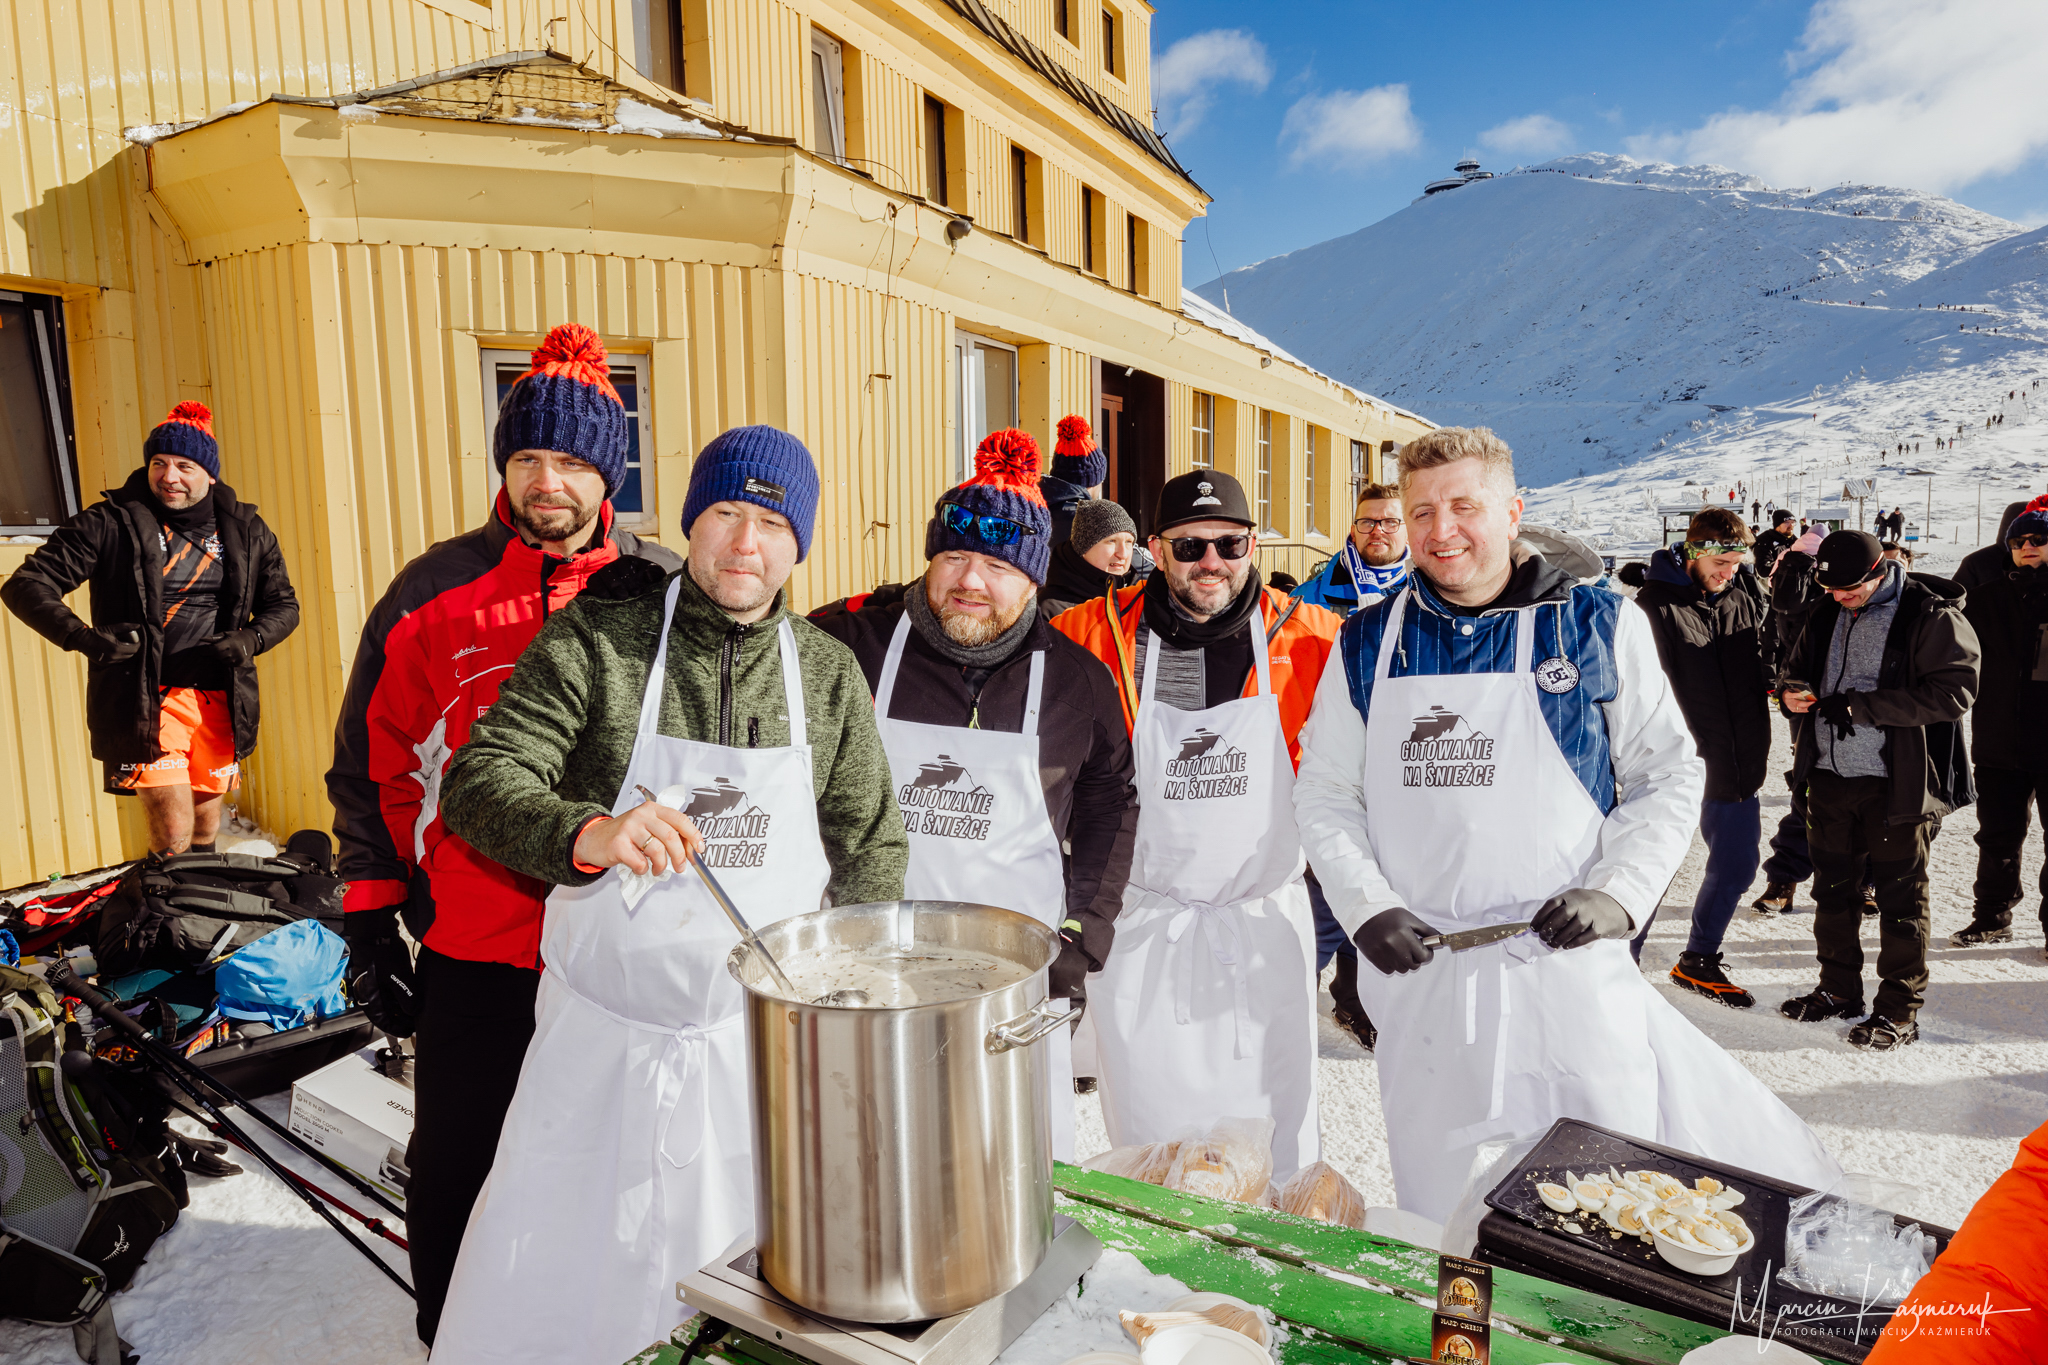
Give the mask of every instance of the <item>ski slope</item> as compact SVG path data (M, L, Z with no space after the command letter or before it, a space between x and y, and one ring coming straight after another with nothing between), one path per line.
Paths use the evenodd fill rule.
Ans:
M2048 372L2048 229L2028 230L1937 195L1870 185L1787 191L1718 166L1678 167L1588 153L1428 197L1359 232L1234 271L1195 291L1311 365L1443 424L1490 425L1513 446L1534 519L1570 522L1614 541L1656 538L1647 506L1692 500L1741 480L1750 494L1798 506L1838 494L1846 478L1876 479L1877 500L1929 525L1948 563L1978 542L1980 484L1988 538L2006 501L2048 490L2048 433L2035 417L2048 392L2033 385ZM1919 453L1896 454L1898 441L1919 442Z

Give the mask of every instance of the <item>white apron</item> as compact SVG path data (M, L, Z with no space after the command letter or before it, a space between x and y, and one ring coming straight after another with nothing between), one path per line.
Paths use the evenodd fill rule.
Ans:
M624 907L618 867L587 887L555 889L547 903L535 1028L489 1178L471 1215L436 1338L434 1365L530 1362L534 1365L614 1365L668 1334L690 1311L676 1298L675 1284L751 1229L754 1215L750 1117L741 991L724 967L738 936L694 872L684 870L657 884L631 912ZM778 629L780 659L792 745L776 749L741 749L662 736L657 729L678 581L670 584L631 759L613 809L616 815L640 803L638 784L658 793L678 782L698 785L706 809L693 815L708 840L707 862L755 927L818 908L830 873L820 839L795 638L786 618Z
M1090 981L1087 1019L1093 1019L1103 1112L1109 1140L1119 1146L1167 1139L1190 1127L1205 1131L1223 1116L1273 1117L1276 1181L1319 1159L1313 928L1292 801L1294 774L1271 677L1262 613L1251 620L1257 694L1192 713L1155 700L1161 642L1154 637L1147 654L1133 736L1140 808L1131 873L1109 961Z
M1560 1117L1577 1118L1753 1170L1825 1188L1840 1171L1813 1134L1769 1089L1676 1011L1642 976L1623 939L1557 952L1527 934L1457 954L1440 950L1426 967L1400 976L1361 970L1360 999L1381 1032L1376 1054L1398 1205L1442 1223L1456 1204L1481 1141L1536 1137ZM1537 607L1517 612L1514 672L1389 677L1411 591L1396 595L1379 652L1368 723L1363 787L1372 855L1407 909L1444 932L1533 918L1548 898L1579 885L1598 858L1604 817L1560 752L1542 713L1532 662Z
M1045 663L1044 651L1033 652L1022 731L1015 733L892 720L888 715L903 651L913 625L906 609L889 647L875 693L876 717L910 845L904 897L977 903L1017 911L1058 930L1065 917L1066 889L1061 848L1045 805L1037 736ZM1073 1161L1074 1117L1070 1032L1061 1028L1045 1038L1054 1159Z

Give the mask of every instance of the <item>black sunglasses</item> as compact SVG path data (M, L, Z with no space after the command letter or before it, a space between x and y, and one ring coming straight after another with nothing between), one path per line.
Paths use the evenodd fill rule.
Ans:
M1213 546L1221 560L1234 561L1244 558L1250 551L1251 535L1239 533L1212 538L1188 537L1172 538L1167 541L1175 560L1182 563L1195 563L1203 559L1209 547Z
M1003 546L1015 543L1024 535L1037 534L1036 530L1009 519L993 515L978 515L956 504L942 503L939 508L942 525L954 534L971 536L991 545Z
M2034 533L2025 533L2009 537L2008 544L2014 548L2037 548L2048 547L2048 534Z

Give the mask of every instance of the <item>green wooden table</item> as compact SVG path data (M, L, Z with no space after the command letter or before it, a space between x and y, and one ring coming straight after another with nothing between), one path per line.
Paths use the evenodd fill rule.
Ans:
M1270 1310L1287 1331L1277 1353L1280 1365L1374 1365L1427 1357L1437 1276L1437 1255L1404 1242L1263 1209L1193 1196L1064 1164L1055 1168L1059 1211L1087 1226L1106 1247L1128 1252L1155 1273L1171 1276L1197 1291L1225 1292ZM1687 1352L1725 1332L1531 1276L1495 1269L1493 1306L1493 1360L1501 1365L1674 1365ZM697 1355L718 1365L808 1365L753 1336L730 1330L699 1345ZM678 1329L672 1342L651 1346L628 1365L679 1365L703 1322L695 1318Z

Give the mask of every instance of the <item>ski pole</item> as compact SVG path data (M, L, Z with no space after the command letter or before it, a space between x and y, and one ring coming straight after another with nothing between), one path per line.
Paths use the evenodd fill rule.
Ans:
M287 1169L286 1173L294 1183L320 1197L341 1212L361 1223L371 1231L409 1252L409 1242L394 1233L382 1220L371 1217L350 1206L316 1183ZM176 1106L180 1113L200 1123L215 1135L238 1147L242 1145L232 1134L202 1113L187 1109L181 1104Z
M59 960L45 972L52 986L78 997L105 1021L128 1036L140 1047L141 1055L157 1063L180 1089L196 1102L239 1144L275 1175L309 1207L405 1293L416 1299L416 1291L372 1248L351 1233L326 1204L294 1183L288 1170L265 1149L258 1146L224 1114L204 1089L193 1084L177 1067L166 1049L97 989L81 980L66 961Z

